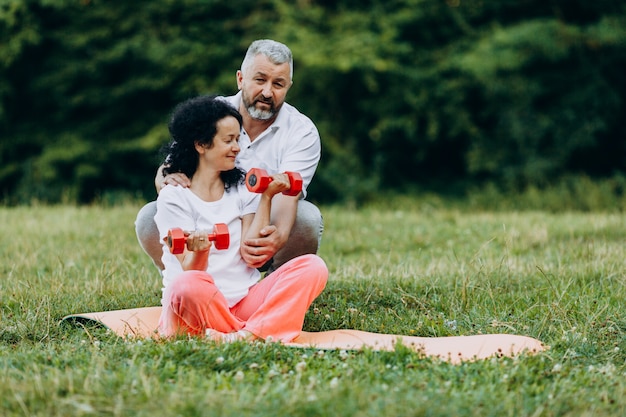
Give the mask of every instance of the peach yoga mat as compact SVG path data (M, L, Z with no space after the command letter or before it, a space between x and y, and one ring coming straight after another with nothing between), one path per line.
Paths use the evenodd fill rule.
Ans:
M375 333L356 330L331 330L320 332L302 332L289 346L307 348L356 350L364 348L375 350L394 350L395 344L400 343L424 355L439 358L454 363L471 360L505 356L511 357L523 353L534 354L547 349L539 340L526 336L506 334L497 334L437 337L422 337ZM157 327L162 307L158 306L99 312L67 315L61 321L86 322L95 322L106 327L121 337L135 337L139 338L158 337Z

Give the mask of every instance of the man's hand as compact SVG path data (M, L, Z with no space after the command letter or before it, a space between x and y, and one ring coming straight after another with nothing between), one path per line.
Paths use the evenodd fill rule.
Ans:
M155 178L155 186L157 190L157 194L167 184L178 186L183 186L181 187L187 188L191 185L191 181L185 174L181 173L172 173L165 176L162 175L162 167L160 167Z
M262 266L272 258L279 249L283 246L285 242L283 238L280 234L276 226L272 225L264 226L260 231L260 238L245 239L241 247L241 253L242 257L248 266L252 268L258 268Z

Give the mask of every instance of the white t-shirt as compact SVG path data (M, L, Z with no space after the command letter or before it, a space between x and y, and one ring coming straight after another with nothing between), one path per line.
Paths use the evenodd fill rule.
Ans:
M294 107L285 102L282 106L274 123L252 142L243 128L239 143L241 150L237 157L237 166L247 172L254 167L264 169L271 175L288 171L298 172L302 176L303 182L302 198L306 197L306 190L314 175L321 156L321 145L319 133L313 122ZM224 98L238 110L241 100L241 91L236 95Z
M231 307L247 295L248 289L261 278L258 269L248 267L241 257L240 246L242 231L242 216L256 212L260 195L248 191L244 185L233 187L218 201L210 202L203 201L188 188L178 186L166 185L160 192L157 199L157 210L155 220L163 246L162 261L165 267L163 274L163 286L165 287L172 283L179 274L183 272L181 264L175 255L171 254L169 248L163 241L171 228L179 227L186 231L205 230L212 232L215 223L226 223L230 237L229 249L220 250L212 246L209 253L207 272L212 275L216 285L225 297Z

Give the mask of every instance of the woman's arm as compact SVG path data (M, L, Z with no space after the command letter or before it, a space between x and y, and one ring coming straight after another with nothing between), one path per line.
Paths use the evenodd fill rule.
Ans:
M253 258L259 254L251 255L244 249L246 240L258 238L265 236L267 234L262 232L267 227L276 228L270 225L270 217L271 213L272 199L276 194L289 189L290 183L287 174L277 174L272 176L272 180L266 190L262 193L255 215L244 216L242 227L242 251L241 249L242 256L251 267L258 267L257 262Z

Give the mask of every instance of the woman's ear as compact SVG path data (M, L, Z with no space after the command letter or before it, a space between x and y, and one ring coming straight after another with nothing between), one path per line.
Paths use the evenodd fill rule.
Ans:
M200 143L199 141L195 141L194 144L194 146L196 150L199 154L204 154L206 148L205 144Z

